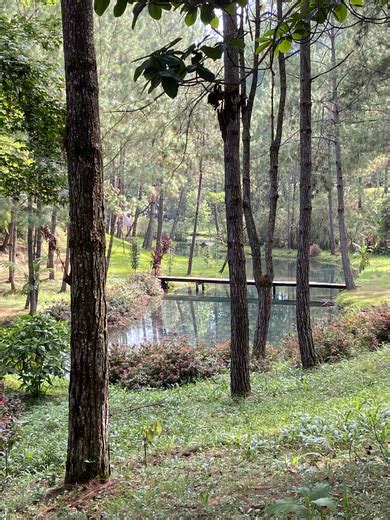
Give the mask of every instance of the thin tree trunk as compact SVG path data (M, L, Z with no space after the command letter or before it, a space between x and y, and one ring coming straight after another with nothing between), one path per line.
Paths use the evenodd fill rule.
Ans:
M49 273L49 279L54 281L55 277L54 264L54 257L55 251L54 249L50 247L50 241L49 244L48 254L47 267L53 270ZM56 231L57 219L57 210L54 208L52 212L50 230L53 235L55 235Z
M334 134L337 184L338 208L338 217L340 245L345 283L348 290L356 288L351 268L349 257L349 250L345 219L344 192L344 185L341 158L340 122L339 103L337 87L337 76L333 70L332 77L333 111ZM332 26L330 30L331 48L331 58L332 67L336 68L335 32Z
M144 249L149 250L152 248L153 234L154 221L155 215L156 200L154 196L153 194L153 198L150 202L150 210L148 227L146 232L142 246Z
M386 164L384 172L384 195L387 195L389 190L389 181L388 168L388 164Z
M131 231L131 236L136 238L137 234L137 229L139 216L141 211L140 202L142 199L143 189L143 185L141 184L139 185L138 196L138 205L137 205L134 217L133 225Z
M28 197L28 204L27 208L28 214L28 222L27 243L28 265L28 289L26 301L26 309L29 308L29 312L32 316L36 313L37 307L37 301L36 299L37 293L35 289L36 282L35 278L34 265L34 225L33 208L32 197L30 194Z
M196 238L198 222L199 213L201 197L202 186L203 174L203 160L201 155L199 162L199 176L197 196L196 207L194 219L194 225L191 243L189 257L187 272L187 276L191 274L192 270L193 259L195 250Z
M294 172L293 179L293 189L292 200L291 215L289 232L288 237L288 249L292 249L294 247L295 241L294 242L295 234L294 232L295 228L295 212L297 185L296 178Z
M308 368L317 364L318 360L316 355L311 325L310 308L309 263L310 234L311 230L312 195L312 134L311 111L311 58L310 39L306 38L301 44L300 51L300 210L298 244L296 276L296 319L301 361L304 368Z
M236 47L228 46L224 54L224 104L219 114L219 120L224 146L225 198L227 226L227 236L231 305L231 366L230 371L232 396L247 396L250 392L249 359L249 331L246 274L246 265L244 249L242 195L240 173L240 138L239 105L240 101L239 84L238 51ZM224 35L225 41L238 36L237 21L237 14L223 12Z
M69 247L69 237L70 233L69 224L67 224L67 229L66 234L67 232L66 250L64 268L62 283L59 293L65 293L67 288L67 281L69 277L70 252Z
M181 210L183 205L185 193L185 188L183 187L180 192L178 204L175 215L171 230L170 237L173 240L175 240L176 231L180 216L181 216Z
M164 205L164 190L162 186L161 185L160 192L158 203L158 215L157 224L156 245L156 250L160 250L162 233L163 227Z
M112 251L114 238L116 225L117 217L117 215L113 213L111 218L111 222L110 237L109 243L106 260L106 265L107 273L109 268Z
M333 210L333 178L332 173L331 150L331 145L329 140L328 142L328 171L327 190L328 208L329 230L329 246L331 255L335 255L335 248L336 250L335 243L334 227Z
M285 58L283 53L279 53L278 58L280 89L278 111L276 121L276 129L274 130L273 96L274 86L272 84L272 116L271 120L272 134L272 139L270 149L269 190L269 209L266 242L265 243L265 262L266 274L264 277L264 283L260 285L259 298L259 305L258 318L256 327L253 354L256 357L264 357L265 353L271 315L272 303L272 287L274 278L273 255L273 248L275 229L278 194L278 181L279 155L283 130L284 114L285 108L287 87L286 82L286 75ZM282 21L282 0L277 0L277 11L278 19Z
M108 437L108 373L105 287L106 275L104 210L103 203L103 170L99 116L98 83L93 31L93 4L91 0L61 0L64 49L67 109L67 124L66 147L68 162L70 217L70 258L72 278L71 291L71 363L69 395L68 450L67 456L65 482L70 484L86 482L95 479L106 480L110 475Z
M16 212L14 208L11 211L11 217L9 227L9 231L10 239L8 257L9 255L9 278L8 280L10 284L11 291L16 291L15 278L15 268L16 252L17 230Z

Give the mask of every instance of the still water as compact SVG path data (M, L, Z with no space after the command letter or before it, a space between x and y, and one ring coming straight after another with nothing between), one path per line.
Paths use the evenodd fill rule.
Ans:
M158 341L167 337L186 337L192 343L200 341L212 344L228 339L230 334L230 314L229 287L220 285L208 285L204 294L195 292L195 287L186 287L180 286L164 297L160 305L148 309L142 319L135 321L126 329L110 333L110 341L125 344L134 347L149 341ZM281 336L290 331L294 330L295 314L295 289L279 287L277 291L273 307L270 328L269 342L276 343ZM330 320L336 311L335 307L325 306L320 302L332 300L336 295L337 291L326 289L316 289L311 291L311 297L313 301L312 312L313 321L324 320ZM312 260L310 268L310 281L342 282L342 272L338 266ZM275 259L275 279L295 280L295 261ZM248 291L250 328L252 336L256 322L257 310L256 289L249 286ZM248 277L252 276L249 271Z

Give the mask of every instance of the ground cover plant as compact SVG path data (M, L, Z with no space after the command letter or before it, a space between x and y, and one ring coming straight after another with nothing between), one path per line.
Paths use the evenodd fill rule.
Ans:
M301 488L312 490L326 484L330 487L327 493L336 509L312 505L314 518L386 519L387 498L385 437L388 433L388 386L389 346L308 372L283 364L266 373L253 373L253 393L248 400L234 402L227 395L228 377L225 373L197 383L164 390L129 391L116 384L110 389L110 441L113 467L111 483L101 485L96 483L44 499L45 494L62 481L66 440L66 385L53 388L51 396L29 408L21 417L20 434L10 453L8 476L2 483L2 513L11 518L32 518L38 515L48 518L188 518L201 517L212 518L271 517L275 501L286 500L307 507ZM147 467L144 463L143 428L152 428L157 420L163 430L147 447Z

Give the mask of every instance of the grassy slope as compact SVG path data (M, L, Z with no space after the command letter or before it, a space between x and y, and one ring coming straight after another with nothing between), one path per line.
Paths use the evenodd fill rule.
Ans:
M390 257L374 256L370 260L370 265L360 275L357 280L358 288L352 291L345 291L338 296L337 302L341 307L352 306L362 308L390 303Z
M262 507L274 499L290 495L300 485L328 481L340 505L343 486L347 486L350 515L342 518L367 519L386 519L385 467L375 456L349 457L347 448L328 451L319 447L280 445L274 435L282 429L298 423L304 414L332 419L336 416L345 418L351 408L367 400L373 409L390 398L387 383L390 351L389 347L377 352L363 355L353 360L325 366L304 374L299 368L281 367L273 372L252 374L253 395L243 403L230 400L228 375L167 391L126 392L118 387L111 388L110 406L111 410L110 433L113 479L108 486L93 486L63 495L48 504L40 500L44 492L61 481L66 447L66 387L58 387L45 401L38 403L24 416L20 439L14 448L11 458L11 476L3 496L4 506L8 512L18 510L19 514L9 518L33 518L39 510L44 518L88 518L135 518L236 518L248 515L263 518ZM157 444L149 450L147 468L142 463L141 425L144 420L148 424L157 419L161 421L163 432Z

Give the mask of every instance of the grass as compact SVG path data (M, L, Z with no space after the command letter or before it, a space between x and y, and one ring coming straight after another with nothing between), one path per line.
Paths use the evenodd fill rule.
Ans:
M359 276L356 281L359 287L352 291L345 291L340 294L337 299L337 304L343 307L349 307L364 308L386 304L390 302L390 257L373 255L370 259L370 264ZM356 260L356 267L358 263Z
M66 421L67 409L66 388L63 384L54 388L51 395L33 405L22 418L20 437L11 452L10 474L3 482L3 512L6 518L36 518L38 514L45 518L213 518L264 517L264 507L275 499L295 495L297 487L326 481L331 485L332 494L338 505L339 517L355 519L386 519L385 466L375 447L375 432L369 430L367 420L363 429L364 441L351 447L340 443L328 446L318 438L315 445L313 431L302 441L291 432L301 432L303 416L319 417L329 425L338 417L344 423L351 414L363 411L371 418L389 400L388 375L390 347L351 360L305 372L282 364L269 373L252 373L253 394L245 401L230 400L228 374L222 374L210 380L168 390L147 390L129 393L116 385L110 389L110 446L112 462L112 478L110 483L77 488L49 501L41 500L47 489L62 483L66 445ZM164 428L161 437L148 448L148 466L143 465L141 427L158 419ZM282 428L291 433L280 435Z

